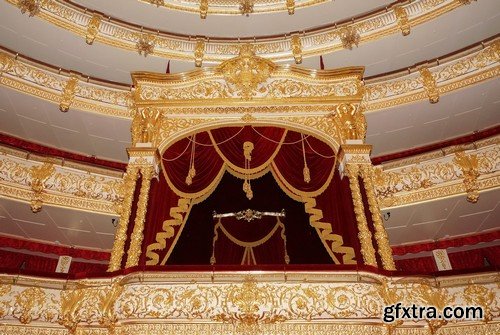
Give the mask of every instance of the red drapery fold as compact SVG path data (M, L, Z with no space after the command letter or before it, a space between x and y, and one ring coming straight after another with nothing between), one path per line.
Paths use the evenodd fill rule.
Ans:
M458 247L468 245L473 245L484 242L489 242L494 241L500 239L500 230L496 230L496 231L480 234L462 237L443 240L427 243L422 243L410 245L394 246L392 248L394 255L403 255L413 253L417 253L425 251L431 251L435 249L445 249L453 247Z
M272 172L282 190L293 199L306 204L306 211L321 227L317 231L335 263L353 263L355 255L352 246L357 247L356 236L356 224L352 225L352 202L350 198L345 201L346 195L339 196L336 194L344 188L350 193L348 184L337 182L329 189L335 170L336 155L334 151L326 144L314 137L274 127L255 127L247 126L222 128L200 133L181 140L166 149L162 156L163 176L167 182L153 183L149 202L143 251L147 250L145 262L150 265L165 264L166 258L175 244L193 205L207 198L215 189L226 171L240 178L249 179L259 178L268 171ZM245 153L244 146L245 142L251 142L251 160L245 163ZM196 172L190 185L186 178L193 167ZM335 261L331 249L338 253L339 261ZM349 253L348 257L341 256L345 252ZM306 178L306 169L311 179ZM332 198L339 198L332 203ZM328 188L328 194L323 195Z
M279 225L276 217L264 217L250 221L238 220L233 217L220 218L220 228L217 224L214 253L216 264L241 264L245 253L245 244L239 244L242 242L252 243L262 239L262 243L251 247L251 252L255 258L255 262L250 264L285 264L285 254L284 241L280 234L286 235L286 231L283 232L284 225ZM231 237L238 240L236 241L231 240ZM248 264L244 261L243 264Z
M457 252L449 252L448 255L453 270L463 270L484 268L488 265L493 268L500 268L500 246L489 247ZM396 260L397 269L403 271L412 271L424 273L434 272L438 270L433 257L431 256L422 257Z
M35 271L49 273L54 273L58 262L58 258L52 258L35 255L31 255L3 250L0 250L0 263L2 268L12 269L14 272L31 271ZM107 264L103 264L79 262L73 261L70 266L69 273L73 274L81 272L96 273L100 273L105 272L107 268Z
M63 255L92 260L99 260L108 261L111 253L104 251L98 251L78 248L73 248L65 246L55 245L26 240L3 236L0 236L0 244L2 247L9 248L20 249L44 253L47 254Z

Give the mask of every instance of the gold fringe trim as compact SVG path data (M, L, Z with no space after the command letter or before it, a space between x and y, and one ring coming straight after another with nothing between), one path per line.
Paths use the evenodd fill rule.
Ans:
M148 245L146 255L148 258L145 265L158 265L159 261L159 255L156 251L163 250L167 247L166 240L174 237L175 231L175 226L181 226L181 230L177 234L175 241L170 248L161 265L164 265L174 246L188 217L191 206L191 199L179 198L177 206L170 208L170 219L165 220L162 225L162 231L158 232L155 237L156 242Z
M316 200L313 198L303 198L304 206L306 213L310 214L309 220L312 227L314 227L318 233L325 247L335 263L336 264L341 264L333 252L343 254L342 261L343 259L343 264L356 264L354 249L351 247L344 246L343 237L337 234L333 234L331 224L327 222L320 221L323 217L323 213L321 209L316 208ZM332 242L330 246L328 246L328 241Z

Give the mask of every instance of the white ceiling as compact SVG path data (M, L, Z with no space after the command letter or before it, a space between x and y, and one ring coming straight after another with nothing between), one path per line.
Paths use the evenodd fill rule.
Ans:
M390 218L384 222L388 233L391 245L412 244L418 242L428 242L446 238L496 230L500 229L500 188L481 193L477 204L467 203L465 194L424 203L385 210L383 214L390 212Z
M404 37L398 33L374 42L365 43L351 51L345 50L325 55L324 60L326 68L332 68L355 65L366 65L366 77L408 67L420 62L436 58L463 48L497 34L500 28L498 0L481 0L470 5L461 7L422 25L412 28L411 35ZM0 45L41 61L92 76L125 83L131 83L130 72L139 70L161 72L166 70L167 60L152 56L144 57L132 51L126 51L95 42L91 47L85 43L84 38L59 28L36 17L31 18L20 13L19 9L4 1L0 1ZM194 61L171 61L171 72L181 72L194 69ZM312 68L319 68L319 57L304 59L302 66ZM196 18L194 26L204 29L202 20L187 13L176 13L180 15ZM260 24L255 27L264 27L269 32L274 32L273 21L269 19L266 24ZM154 12L157 8L150 8L146 5L135 0L128 0ZM108 1L101 4L121 8L121 3ZM171 25L178 28L177 32L187 32L179 27L183 21ZM228 25L221 25L221 29L228 31ZM236 30L239 25L232 25L230 31ZM244 17L233 17L233 19L248 19ZM159 12L167 11L159 8Z
M69 246L102 250L110 250L113 244L115 228L112 223L112 219L117 217L45 205L43 205L42 210L37 213L32 213L29 204L5 198L0 198L0 234L5 235L9 235L37 241L47 241L58 244Z
M442 96L437 104L432 104L427 101L404 105L384 110L371 112L366 115L368 125L366 142L373 145L372 156L378 156L389 153L401 151L437 142L493 127L500 124L500 80L496 79Z
M209 14L205 20L201 20L198 13L190 13L172 10L145 3L137 0L104 1L100 0L76 0L74 2L90 9L95 9L109 16L142 26L159 30L194 36L198 35L228 37L250 37L264 35L283 34L337 22L372 11L380 7L384 7L395 1L388 0L336 0L306 8L296 9L295 15L288 15L287 11L282 12L261 14L252 14L248 17L241 15L213 15Z
M0 131L33 142L68 151L110 160L126 162L128 159L126 151L126 147L130 146L130 120L110 117L76 110L71 108L67 113L60 112L57 105L35 97L0 86Z

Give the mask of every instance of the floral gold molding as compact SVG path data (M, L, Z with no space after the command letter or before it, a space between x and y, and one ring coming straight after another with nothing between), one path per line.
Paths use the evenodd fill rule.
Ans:
M432 75L435 81L437 93L441 95L500 76L500 40L497 39L480 47L474 46L467 52L462 53L458 58L441 60L438 64L428 64L427 68ZM22 58L12 52L0 51L0 84L25 93L59 104L66 84L71 77L71 71L58 71ZM427 99L430 99L418 70L386 78L382 76L365 81L365 90L363 98L366 111L370 112ZM133 103L132 93L129 87L112 85L94 80L89 81L83 76L79 75L77 85L71 107L76 109L125 118L133 118L130 109ZM192 87L199 100L213 97L223 89L221 82L214 82L210 85L206 84L202 87ZM174 114L191 114L190 110L186 108L178 109L172 108L170 112ZM293 92L299 89L291 83L283 83L282 88L288 91ZM187 76L183 74L174 74L170 78L189 80L193 72ZM235 113L244 114L249 112L243 107L234 109ZM202 109L197 109L196 113L212 113L209 107ZM182 89L178 92L173 94L182 94ZM204 58L200 53L200 61Z
M434 78L437 93L441 95L500 76L500 40L496 39L479 47L473 47L467 52L462 53L459 57L448 60L442 60L437 64L428 64L427 68ZM59 104L62 98L65 85L71 77L72 71L58 71L22 58L12 52L0 51L0 84L25 93ZM419 71L415 70L386 78L382 76L365 81L365 90L363 98L366 111L370 112L422 100L429 99L425 86ZM90 81L80 74L71 107L77 109L107 115L125 118L133 118L130 112L133 102L132 93L129 87L112 85L94 80ZM216 94L222 94L217 90L222 89L219 81L212 84L193 88L198 95L199 99L211 98ZM187 108L179 109L171 108L170 112L174 114L191 114ZM187 74L174 74L171 78L189 80L193 72ZM282 88L292 92L298 89L291 83L283 83ZM274 96L280 97L280 91L277 86L272 88ZM235 109L235 113L244 114L248 112L243 107L239 110ZM196 110L196 113L211 112L208 108L203 110Z
M95 40L105 44L131 51L137 51L138 43L143 40L144 35L151 35L155 37L150 52L159 57L180 60L192 60L196 50L197 40L187 36L163 32L159 33L155 28L149 30L113 19L102 20L98 26L94 24L94 14L108 17L102 13L86 11L82 8L62 0L52 0L39 3L40 7L37 16L61 28L66 29L86 39L90 25L96 27L98 33L93 33ZM322 55L343 49L346 45L343 36L345 31L355 31L359 36L359 42L373 41L398 32L409 25L416 26L448 12L462 5L458 0L416 0L404 5L400 5L397 9L383 10L356 21L338 25L334 24L323 28L304 32L301 37L302 51L302 57L308 57ZM254 38L229 40L206 35L206 44L204 56L204 62L220 62L238 55L240 42L253 43L257 55L264 57L273 61L294 60L292 37L292 32L288 32L287 37L272 37L266 36ZM18 5L18 0L6 0L13 5ZM406 18L400 16L403 9L407 14ZM203 15L206 11L195 10Z
M64 280L2 275L0 287L0 331L17 329L17 333L44 334L43 328L52 328L52 334L153 334L185 334L189 330L221 331L227 329L234 333L270 334L301 334L324 327L333 333L350 334L385 334L381 318L384 306L400 302L404 306L433 306L442 311L443 305L481 306L485 312L484 320L473 323L462 321L440 327L440 334L463 334L464 329L475 329L479 335L499 329L498 316L500 307L497 295L498 275L489 273L465 276L438 277L431 280L422 277L402 278L391 278L364 272L289 273L286 280L282 274L262 272L257 279L252 274L187 272L139 273L106 279ZM396 334L429 334L429 328L412 320L399 323Z
M500 136L479 141L474 143L474 147L468 148L461 147L449 148L448 153L439 157L430 157L426 159L419 156L404 160L400 166L397 161L384 166L379 166L375 169L374 180L375 188L378 200L381 206L386 208L425 201L459 194L467 193L467 200L474 203L479 200L479 191L500 187Z
M82 166L80 170L58 164L57 160L33 156L29 161L18 152L0 147L0 196L7 197L29 202L34 213L42 210L42 203L115 215L118 207L121 203L123 190L121 176L91 172Z
M139 0L142 2L148 3L160 7L164 7L168 9L182 11L192 13L200 13L200 17L204 19L208 15L241 15L242 13L240 7L241 2L236 0L223 0L215 2L210 2L202 0L190 0L186 1L172 0ZM295 9L308 7L324 3L328 0L288 0L284 1L276 0L253 0L253 13L270 13L286 11L291 15L294 14Z

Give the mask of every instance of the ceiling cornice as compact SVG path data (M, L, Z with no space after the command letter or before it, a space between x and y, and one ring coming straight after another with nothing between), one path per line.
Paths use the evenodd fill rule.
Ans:
M40 200L40 206L47 204L105 214L115 215L122 196L122 174L112 170L98 169L92 166L87 166L80 164L67 164L61 159L51 157L32 155L10 148L0 146L0 196L32 203L36 200ZM41 192L37 192L32 186L38 177L44 188ZM36 172L47 167L49 173L41 179ZM33 212L38 211L32 207Z
M409 29L440 16L462 5L459 0L417 0L408 4L393 6L393 8L384 9L365 17L340 24L336 24L300 31L292 31L282 36L263 36L251 38L224 38L213 36L190 36L158 31L153 28L144 28L109 17L102 13L85 10L81 7L63 0L52 0L41 4L37 16L59 27L72 32L86 39L89 45L95 40L105 44L131 51L141 51L142 45L146 42L152 45L150 52L157 56L170 59L195 61L199 54L203 62L218 62L237 56L240 43L253 43L257 55L276 61L297 59L294 54L299 50L302 57L317 56L353 47L348 35L359 35L359 42L354 40L354 44L372 41L397 33L407 34ZM17 5L17 0L5 0L13 5Z
M434 95L442 95L500 76L500 39L496 38L473 46L466 51L461 50L457 57L449 57L443 61L431 61L425 64L419 64L405 72L400 72L386 76L380 75L365 82L364 102L368 113L400 105L427 99L432 100ZM0 84L18 91L35 96L60 105L67 83L76 78L76 85L74 93L67 98L70 108L123 118L131 118L130 110L133 106L132 89L118 84L87 77L68 70L59 70L18 55L5 49L0 54ZM190 114L189 108L172 108L171 113ZM189 75L188 74L175 74L175 78ZM196 109L195 113L200 113L204 110Z

